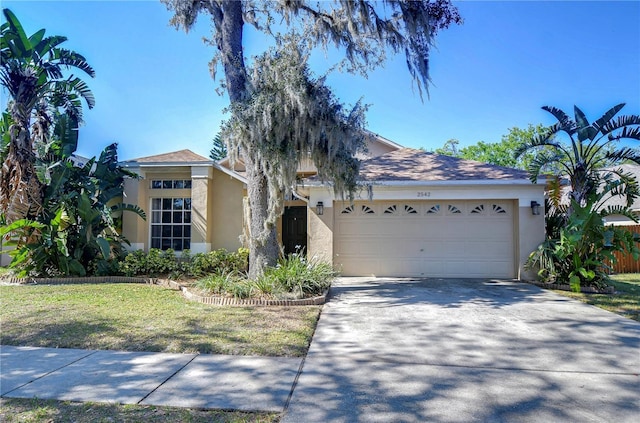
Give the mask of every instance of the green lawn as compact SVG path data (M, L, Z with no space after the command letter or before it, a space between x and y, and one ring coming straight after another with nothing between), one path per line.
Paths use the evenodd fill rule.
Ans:
M320 306L278 307L218 307L187 301L179 292L152 285L136 284L79 284L75 285L40 285L0 286L0 321L2 325L0 344L48 347L172 352L183 353L209 353L280 356L303 356L307 351L320 311Z
M619 274L611 276L611 284L616 288L616 294L587 294L562 291L554 291L561 294L621 315L640 322L640 273L634 274Z
M147 422L151 423L162 422L188 422L197 423L201 422L240 423L276 423L279 419L279 415L274 413L250 413L214 410L198 410L168 407L73 402L35 399L8 399L2 398L0 402L0 421L7 423L66 422L84 423L105 422Z

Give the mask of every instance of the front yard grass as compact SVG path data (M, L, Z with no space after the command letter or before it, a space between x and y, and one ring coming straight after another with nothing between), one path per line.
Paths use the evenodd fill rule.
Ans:
M104 283L99 284L47 285L0 285L0 321L2 326L0 344L24 346L186 353L206 353L278 356L305 356L320 312L320 306L272 307L224 307L207 305L186 300L179 292L153 285Z
M612 275L610 284L614 286L616 290L616 294L588 294L554 290L555 292L581 301L621 315L640 322L640 273L633 273L631 274L620 274Z
M2 398L0 402L0 421L8 423L49 422L61 422L59 421L82 423L107 422L189 422L196 423L200 422L241 423L276 423L279 419L279 415L275 413L250 413L214 410L198 410L170 407L92 403L84 403L64 401L33 399L8 399Z

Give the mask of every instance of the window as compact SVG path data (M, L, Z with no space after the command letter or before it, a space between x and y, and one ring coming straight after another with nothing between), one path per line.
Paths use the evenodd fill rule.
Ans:
M191 189L192 185L192 181L190 179L186 180L151 180L151 189Z
M186 249L190 249L191 227L191 198L154 198L152 201L151 214L152 212L151 229L151 248L157 248L165 250L170 248L177 251L181 251Z

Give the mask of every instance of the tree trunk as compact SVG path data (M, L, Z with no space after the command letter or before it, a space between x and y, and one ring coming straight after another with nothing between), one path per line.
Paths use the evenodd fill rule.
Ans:
M263 274L264 266L271 266L276 264L279 252L275 224L266 225L268 206L270 201L267 182L266 178L258 166L251 158L251 153L243 152L245 166L247 173L247 185L250 213L250 235L248 240L250 253L249 268L249 277L253 279ZM217 29L216 43L221 55L222 62L225 72L228 93L231 102L236 103L244 101L249 97L242 41L244 22L242 16L242 2L233 0L222 1L222 7L213 7L212 13Z
M256 279L262 275L266 266L275 266L279 253L276 229L275 225L271 223L267 223L268 208L270 199L268 189L267 180L261 170L251 159L247 153L244 159L247 172L247 187L249 200L250 216L249 229L250 227L249 248L250 252L249 259L249 279Z
M18 113L25 108L14 105L12 111L12 120L17 123L11 131L11 140L9 146L9 151L0 171L0 213L4 214L8 224L20 219L27 218L33 219L39 214L42 204L43 187L36 174L35 165L35 155L33 150L29 128L30 124L30 115L23 113Z

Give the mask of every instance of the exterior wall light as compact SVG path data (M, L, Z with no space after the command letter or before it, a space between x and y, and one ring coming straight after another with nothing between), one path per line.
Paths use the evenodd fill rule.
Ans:
M541 205L536 201L531 201L531 205L532 215L539 215L541 214L540 207L541 209Z
M324 211L324 206L322 201L318 201L316 205L316 211L318 215L323 215Z

